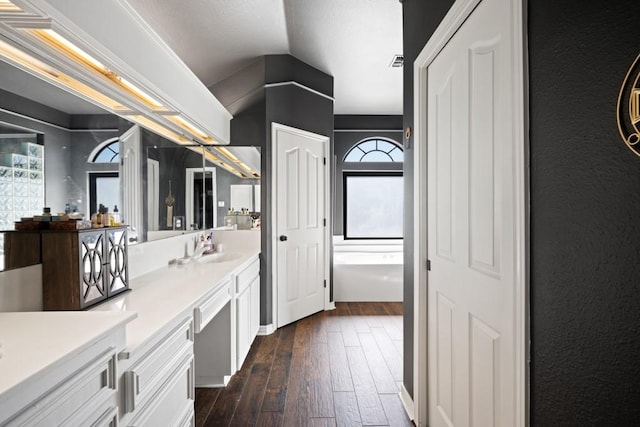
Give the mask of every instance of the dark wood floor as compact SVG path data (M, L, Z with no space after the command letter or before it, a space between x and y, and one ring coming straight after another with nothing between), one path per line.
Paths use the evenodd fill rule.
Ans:
M319 313L282 328L270 335L257 337L241 370L233 376L227 387L219 389L196 389L196 426L353 426L364 425L387 426L413 426L405 413L398 395L402 377L402 303L337 303L336 310Z

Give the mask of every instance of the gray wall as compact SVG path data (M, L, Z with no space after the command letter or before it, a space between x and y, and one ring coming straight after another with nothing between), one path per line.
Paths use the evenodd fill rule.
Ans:
M141 129L142 150L146 154L142 167L143 173L142 186L146 190L147 182L147 159L157 160L159 164L159 206L158 210L159 216L158 226L160 230L173 229L167 226L167 211L165 200L169 193L169 181L171 181L171 193L175 200L173 210L173 216L186 216L185 196L186 188L186 168L196 168L202 170L203 163L202 154L185 147L180 146L146 129ZM148 222L148 205L147 192L143 191L143 221ZM191 224L185 224L186 228L190 229ZM149 225L145 224L145 231Z
M88 156L96 145L107 139L118 136L121 132L111 132L97 131L101 129L125 129L129 126L126 121L111 115L81 115L73 116L0 89L0 121L32 130L42 135L41 139L44 143L45 151L45 203L54 212L64 211L65 205L70 199L81 200L78 204L78 211L86 212L87 180L87 170L114 170L114 165L92 165L87 163ZM90 129L90 131L80 131Z
M64 210L67 190L67 182L65 178L70 167L69 149L70 143L70 135L69 131L70 117L64 113L21 97L12 93L0 90L0 121L34 131L44 135L45 155L45 203L52 208L52 212ZM7 112L12 112L37 119L36 121Z
M640 10L637 0L591 1L565 0L561 2L530 1L528 5L531 185L531 338L532 344L531 385L531 423L537 426L637 426L640 419L640 315L640 262L640 223L637 218L640 211L640 159L628 149L618 135L615 112L618 94L626 74L640 51Z
M269 224L271 220L270 214L272 207L271 189L272 170L271 166L272 156L271 125L277 123L301 129L329 137L331 150L333 146L333 102L330 100L295 86L282 86L266 88L266 121L268 129L266 137L266 148L262 153L262 175L265 185L261 202L262 208L261 220L263 224ZM267 274L260 276L265 279L261 291L261 303L265 310L261 311L261 324L267 324L272 322L272 291L271 247L272 231L271 227L264 227L262 237L262 267ZM332 153L329 153L328 159L332 158Z
M332 178L333 228L333 235L343 235L343 171L373 171L402 170L402 163L344 163L343 159L351 148L363 140L371 138L379 138L393 141L402 146L402 116L379 116L369 115L365 116L349 115L335 115L334 120L335 125L334 136L334 153L331 166L333 171Z
M261 147L261 224L261 324L266 325L272 323L272 255L271 244L272 232L270 224L272 167L271 138L272 123L279 123L327 136L331 139L329 158L332 158L333 142L333 101L304 89L291 85L267 87L269 84L295 82L302 84L329 97L333 96L333 78L328 75L289 55L268 55L257 59L233 76L209 88L234 115L231 125L231 145L240 145Z
M636 0L585 2L581 1L545 2L532 0L527 3L530 143L530 238L531 426L626 426L637 425L640 415L640 365L637 358L640 353L640 293L638 289L640 241L640 223L636 217L639 210L640 159L625 146L618 134L616 120L617 97L626 73L638 54L639 14ZM404 63L410 64L452 2L443 0L404 0ZM411 306L405 305L405 385L412 393L412 319ZM405 126L413 125L412 68L405 66ZM412 274L405 270L405 301L412 301ZM405 174L406 191L412 191L410 174ZM413 255L405 249L406 262ZM405 172L412 166L405 162Z
M413 63L424 46L452 5L454 0L403 0L403 26L404 78L403 128L414 127L413 108ZM404 174L405 189L404 224L405 231L404 236L404 332L403 341L404 345L403 362L404 369L403 382L406 389L413 397L413 318L414 314L413 305L413 255L414 236L413 225L413 146L414 140L413 135L408 142L411 148L405 149Z

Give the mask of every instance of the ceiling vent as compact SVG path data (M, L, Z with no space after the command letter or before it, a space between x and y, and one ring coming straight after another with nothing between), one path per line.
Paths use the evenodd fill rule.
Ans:
M399 68L403 67L404 59L403 55L399 54L395 54L389 66L393 68Z

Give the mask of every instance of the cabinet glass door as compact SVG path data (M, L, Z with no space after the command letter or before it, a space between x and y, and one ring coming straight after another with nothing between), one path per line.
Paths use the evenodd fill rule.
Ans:
M108 229L106 233L107 237L108 258L107 287L109 296L113 295L128 289L127 243L127 229Z
M80 263L82 281L81 286L81 307L83 308L106 298L106 292L104 280L104 267L105 261L104 234L101 230L94 232L87 232L79 234L80 242L80 253L81 265Z

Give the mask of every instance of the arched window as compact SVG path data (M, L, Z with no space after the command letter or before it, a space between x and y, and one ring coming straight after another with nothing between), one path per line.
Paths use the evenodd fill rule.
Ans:
M94 154L90 161L92 163L117 163L120 161L119 152L119 141L117 138L116 140L109 142L102 146L98 147L98 151Z
M346 155L344 159L345 162L403 162L403 150L397 145L387 140L379 139L369 139L361 142L354 146Z

